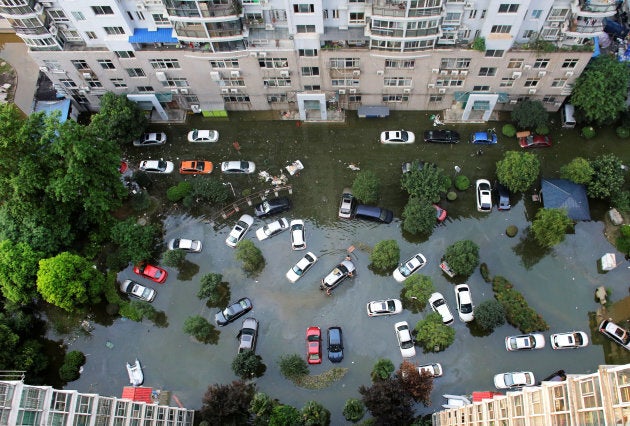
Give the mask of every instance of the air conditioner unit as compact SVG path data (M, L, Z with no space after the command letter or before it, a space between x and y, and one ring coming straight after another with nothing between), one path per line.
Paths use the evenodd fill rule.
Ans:
M539 71L538 76L539 77L544 77L546 75L546 71Z
M444 88L440 88L438 91L438 93L443 94L447 93L446 92L446 89Z
M380 76L384 75L384 70L378 70L377 69L376 74Z
M163 82L167 81L167 77L165 73L166 72L164 72L159 71L155 73L155 75L158 81Z
M353 77L359 77L361 73L361 71L359 70L353 70Z
M265 26L265 30L273 30L275 29L273 24L266 24Z
M256 57L258 56L257 52L252 51L251 53L250 51L250 56L252 57Z
M188 94L189 92L190 91L186 88L181 88L180 91L181 94Z
M452 70L451 73L451 75L458 75L459 73L459 71L457 70Z
M90 72L83 72L82 74L83 78L88 78L86 79L92 78L92 73Z
M223 94L227 94L229 93L229 89L225 88L223 88L222 90L221 88L221 93Z
M80 90L78 91L79 95L86 95L87 93L85 92L88 92L84 90Z
M191 106L190 104L191 111L194 113L200 113L201 111L200 105L196 104L192 104Z
M435 74L439 73L439 69L432 69L432 73Z
M509 101L509 104L517 104L518 102L518 100L514 99L513 99Z
M266 58L267 54L266 52L258 52L258 57L261 58Z
M512 75L512 79L517 79L521 77L522 76L522 72L513 72Z
M529 70L533 67L530 65L524 65L523 69L524 68L525 70Z
M431 89L435 87L435 85L436 84L430 83L426 86L430 89Z
M170 93L177 94L179 93L179 90L176 88L173 88L169 90L172 92Z
M339 95L344 95L346 94L346 90L344 89L339 89L338 92Z
M528 91L529 94L534 94L536 93L536 89L529 89L529 93Z
M35 5L34 8L35 13L39 13L43 12L44 8L45 7L41 4L39 3Z
M467 9L473 9L474 7L474 3L469 1L464 4L464 8Z
M39 66L39 70L42 72L48 72L48 67L44 66L41 66L40 68Z
M405 89L403 89L403 93L405 94L409 94L411 91L411 89L407 88Z
M565 74L566 77L570 77L574 75L574 72L572 71L567 71Z
M280 72L280 76L284 78L288 78L290 76L290 72L287 70L285 70Z
M238 89L233 88L231 90L230 88L230 92L233 94L237 94L238 93Z
M221 80L221 76L219 72L213 71L214 72L210 72L210 77L212 81L219 81Z
M468 71L466 70L461 70L460 73L460 75L464 75L464 76L468 74Z
M448 71L446 70L441 70L440 73L442 75L448 75Z
M232 71L230 72L230 76L234 78L239 78L240 76L240 71L236 70L237 71Z
M349 93L351 94L355 94L357 93L357 89L355 89L351 88L350 90L349 88Z

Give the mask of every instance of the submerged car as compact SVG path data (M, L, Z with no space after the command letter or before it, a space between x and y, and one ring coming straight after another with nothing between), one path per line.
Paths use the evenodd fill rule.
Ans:
M255 206L255 215L260 218L269 216L283 212L289 210L291 207L291 202L288 198L284 197L278 197L272 199L266 200L260 203Z
M352 190L349 188L344 188L341 198L341 201L338 214L339 218L347 219L352 217L355 201Z
M146 262L142 262L134 267L132 271L138 275L142 276L155 282L161 284L165 282L168 275L167 271L157 266L150 264Z
M302 250L306 248L305 235L305 228L304 221L299 219L295 219L290 222L291 241L292 249L295 250Z
M328 291L333 289L343 282L347 277L352 277L356 269L354 263L350 260L346 259L336 266L335 266L331 272L322 279L320 287L322 290L326 290Z
M121 292L128 294L128 295L147 302L152 302L156 295L156 291L153 289L144 286L132 280L125 280L120 286Z
M506 350L511 351L541 349L545 347L545 339L543 335L538 333L530 333L522 335L511 336L505 337L505 344Z
M245 314L250 311L253 307L252 303L250 299L246 297L240 299L236 302L228 306L220 312L216 313L215 318L216 323L220 326L224 326L237 319Z
M431 295L429 299L429 303L433 311L438 313L442 316L442 321L445 325L449 325L453 323L454 319L447 304L445 299L441 293L436 292Z
M257 340L258 329L259 323L255 318L249 317L243 320L240 333L239 334L239 344L238 353L249 351L255 351Z
M226 239L226 244L230 247L235 247L244 237L247 232L254 222L254 218L250 215L244 214L239 219L232 229L230 233Z
M308 252L286 273L286 277L291 283L295 283L299 279L317 262L318 258L312 252Z
M189 160L181 161L179 171L180 174L208 174L212 173L213 169L213 163L209 161Z
M415 137L414 133L404 130L396 130L392 131L385 131L381 133L380 142L383 144L410 144L415 142Z
M456 298L456 306L459 316L460 320L463 322L471 322L474 318L474 312L473 314L474 306L472 300L471 294L468 284L461 284L460 285L456 285L454 289Z
M308 364L321 364L322 362L321 332L320 327L312 326L307 329L306 333L307 353L307 360Z
M193 252L197 253L202 251L202 245L201 241L182 238L177 238L169 241L168 246L169 250L181 250L189 252Z
M502 211L506 211L511 209L510 198L510 194L508 189L503 185L497 182L496 186L497 196L497 206L498 210Z
M552 349L569 349L584 347L588 346L589 342L588 336L585 332L579 331L570 331L572 332L557 333L550 335L550 342Z
M140 163L139 170L148 173L158 173L167 174L171 173L174 169L174 165L172 161L158 160L145 160Z
M472 133L470 137L470 142L474 144L496 144L498 141L497 135L493 130L489 129L488 131L484 131Z
M400 351L403 358L413 357L416 354L415 347L407 321L398 322L394 325Z
M490 212L492 209L492 192L491 188L490 183L487 179L476 179L476 196L477 210L480 212Z
M534 373L530 372L510 372L508 373L504 373L498 374L494 376L494 384L497 389L506 389L522 387L527 386L533 386L535 383Z
M217 142L219 137L218 131L214 130L200 130L194 129L188 133L187 138L189 142Z
M221 163L221 172L228 174L249 174L254 173L256 168L254 162L248 161L227 161Z
M167 137L164 132L154 132L150 133L144 133L140 138L133 141L133 145L137 147L162 145L166 143Z
M327 329L327 334L328 346L327 344L328 358L332 363L338 363L342 361L344 356L343 351L343 340L342 329L339 327L331 327Z
M256 235L259 241L261 241L272 237L288 229L290 224L286 218L282 218L275 221L265 225L260 228L256 231Z
M435 378L435 377L439 377L443 375L443 371L442 367L440 363L431 363L433 364L428 364L419 366L418 368L418 372L421 376L425 374Z
M519 138L519 144L521 148L531 148L546 147L550 147L552 144L551 138L546 135L531 135Z
M614 323L611 319L607 319L602 321L599 326L599 331L606 336L620 345L626 349L630 350L630 335L628 331Z
M368 316L378 316L393 315L402 312L402 304L400 300L396 299L389 299L385 300L381 300L368 302L366 307Z
M460 140L460 136L458 132L450 130L430 130L424 132L424 142L439 143L458 143Z
M400 266L393 271L393 276L396 281L401 282L405 281L411 275L425 266L427 262L425 256L421 253L417 253L417 254L408 259L399 265Z

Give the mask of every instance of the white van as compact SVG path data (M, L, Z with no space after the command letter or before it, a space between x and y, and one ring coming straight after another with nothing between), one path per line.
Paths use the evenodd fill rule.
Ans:
M573 105L569 104L565 104L561 109L561 113L562 127L565 128L575 128L576 122L574 116L574 112L575 110Z

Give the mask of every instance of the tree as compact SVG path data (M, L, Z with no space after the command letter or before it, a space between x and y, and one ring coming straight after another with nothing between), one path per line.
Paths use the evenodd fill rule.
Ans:
M364 417L365 413L365 408L361 400L355 398L351 398L346 401L344 405L343 412L344 418L348 421L355 423L359 421Z
M256 377L260 377L264 374L266 367L262 361L262 357L253 351L245 351L237 354L233 361L231 366L234 373L240 378L244 380Z
M538 176L540 167L540 163L536 155L528 152L509 151L504 154L504 158L496 163L497 169L497 176L500 182L506 186L511 192L520 192L524 191L532 185L536 180Z
M71 351L65 355L63 364L59 369L59 376L64 382L68 382L76 380L80 377L80 368L84 365L86 361L86 357L82 352L78 351Z
M405 425L410 424L413 418L413 406L411 397L405 391L396 379L390 378L374 382L371 387L359 386L359 392L362 396L362 401L375 419L377 424Z
M402 214L403 220L403 229L412 234L430 234L435 226L436 222L436 211L432 204L426 201L418 199L414 197L410 197L407 204L404 209Z
M416 273L407 278L404 282L404 297L407 302L411 302L417 305L420 309L424 309L431 295L435 290L430 276L422 275Z
M89 128L94 135L98 135L98 139L112 141L119 145L131 144L133 140L138 139L143 133L147 125L148 121L144 111L140 109L135 102L129 100L125 94L117 95L112 92L106 92L100 99L100 109L99 113L93 116Z
M603 154L591 161L590 164L593 170L593 176L587 187L588 197L603 199L612 197L616 193L620 192L624 183L624 172L623 165L620 159L613 154Z
M260 249L257 248L251 240L246 239L239 242L236 247L235 255L236 259L241 261L243 268L247 274L254 275L262 270L265 265L265 260Z
M200 289L197 294L198 299L208 298L209 304L215 305L219 300L221 296L219 292L219 287L222 282L223 278L221 274L214 273L210 273L205 275L201 277L200 282Z
M160 235L160 229L154 225L139 225L134 218L130 218L124 221L116 222L112 227L110 233L110 238L118 247L117 255L114 262L120 267L129 262L136 264L144 260L153 259L158 243L158 238Z
M254 396L251 402L249 409L250 414L253 416L253 424L259 426L265 426L269 424L269 421L273 411L274 407L279 404L266 394L262 392L257 392Z
M278 362L280 369L281 374L287 379L294 380L303 376L308 375L309 372L307 363L300 355L296 354L290 354L288 355L282 355Z
M577 184L583 184L587 185L591 182L594 172L589 161L581 157L575 157L572 161L567 164L562 166L560 170L560 174L561 178L570 180Z
M550 248L564 240L567 229L572 226L573 222L568 216L565 209L555 208L542 208L537 213L533 221L531 226L535 239L541 246Z
M192 193L192 184L187 181L183 181L167 189L167 199L172 202L178 202L188 196Z
M391 360L382 358L380 358L375 364L371 373L371 378L373 382L390 378L392 373L395 371L395 367Z
M205 205L220 205L224 203L229 199L231 195L228 188L220 180L212 178L207 179L196 179L191 181L192 189L189 195L184 198L183 203L186 207L190 207L197 203L201 202Z
M401 187L412 197L426 200L432 203L437 203L440 199L440 195L448 190L451 183L449 178L444 174L442 169L432 164L426 164L420 169L414 168L409 172L402 175L401 182Z
M255 393L255 388L253 384L247 384L241 381L233 381L230 385L216 384L209 386L202 400L202 406L200 410L201 418L207 421L211 424L230 425L239 425L246 424L249 416L249 408Z
M103 290L105 282L105 276L95 268L93 263L83 257L67 252L63 252L54 257L40 260L37 275L37 288L44 300L67 311L72 311L88 303L93 304L100 302L100 296Z
M483 329L487 331L491 331L505 323L505 311L502 304L495 300L492 299L484 301L474 308L474 318L476 323Z
M0 242L0 289L4 297L9 301L18 305L23 305L33 302L38 296L36 285L37 270L39 261L43 256L43 253L35 251L31 246L24 242L14 243L9 240L4 240Z
M379 271L387 272L393 270L398 264L400 256L400 250L396 240L383 240L376 244L370 255L371 264L373 268Z
M601 55L592 59L587 67L577 79L571 92L571 102L585 118L589 122L593 122L600 125L612 124L626 108L626 92L618 88L627 88L630 80L630 72L624 62L620 62L613 55Z
M546 125L548 121L548 113L540 100L531 100L527 99L517 104L514 108L511 114L511 119L516 122L519 127L523 129L536 129L537 127Z
M352 190L355 197L366 204L374 204L378 200L380 184L380 181L376 175L371 171L360 171L353 183Z
M215 327L204 318L198 315L190 317L188 317L185 321L183 329L184 332L191 335L197 340L202 343L210 343L211 340L215 331Z
M447 247L444 257L445 260L456 274L461 275L468 276L473 273L479 262L479 257L478 253L479 247L473 242L469 240L460 240Z
M163 260L164 265L171 267L177 267L181 266L184 262L186 258L186 252L182 250L168 250L165 254Z
M299 410L292 406L283 404L275 406L269 421L269 426L302 426L302 421L301 414Z
M403 389L412 397L415 402L419 402L426 406L432 405L430 395L433 388L433 378L431 374L426 371L419 375L418 366L408 361L404 360L400 366L397 376Z
M305 406L301 409L302 424L305 426L328 426L330 423L330 411L323 406L319 403L311 400L306 402Z
M417 333L416 338L416 342L420 344L424 349L425 351L438 352L445 349L454 342L455 334L455 330L447 325L443 323L441 315L435 312L432 312L416 324L415 329Z

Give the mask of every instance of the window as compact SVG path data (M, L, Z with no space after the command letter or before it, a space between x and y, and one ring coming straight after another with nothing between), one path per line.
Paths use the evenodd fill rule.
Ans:
M316 32L316 28L315 25L296 25L296 29L297 33L314 33Z
M504 50L487 50L485 54L486 57L502 57L504 52Z
M303 76L318 76L319 74L319 67L301 67L301 72Z
M103 69L109 70L113 70L115 69L115 65L114 64L111 60L105 59L99 59L101 60L97 60L97 61L101 66Z
M287 98L286 94L275 94L271 95L267 95L267 102L270 103L285 103L287 102Z
M154 69L177 69L181 68L179 63L177 59L149 59L149 62Z
M98 38L96 33L92 31L86 31L85 34L88 39L93 40L97 39Z
M249 103L250 99L248 95L238 95L234 94L236 95L224 96L223 97L223 101L226 103Z
M353 103L359 103L363 100L362 99L361 95L356 95L356 94L354 95L348 95L348 102Z
M151 86L138 86L137 88L138 92L143 93L150 93L154 92L154 88Z
M239 68L239 64L238 59L233 58L235 59L212 60L210 62L211 67L216 69L225 68Z
M435 83L437 87L458 87L463 86L464 81L466 77L453 77L449 78L439 79Z
M515 79L511 78L502 78L500 83L499 86L502 87L513 87Z
M85 80L89 87L94 88L101 88L103 87L101 82L96 78L86 78Z
M357 79L353 79L349 78L345 79L341 78L343 79L332 79L331 82L332 86L337 87L358 87L359 85L359 80Z
M291 86L291 82L290 78L276 77L270 77L272 78L267 78L263 79L263 85L266 87L286 87Z
M567 81L567 79L565 78L556 78L552 80L551 87L563 87L566 85Z
M314 13L314 4L295 4L294 3L293 8L294 13Z
M90 70L90 68L85 60L71 60L71 62L77 70L81 71L82 70Z
M548 67L550 59L546 58L537 58L533 65L533 68L538 68L543 69Z
M430 103L433 103L442 102L443 98L443 96L441 95L430 95L429 100Z
M481 76L495 76L496 74L496 68L492 67L481 67L478 75Z
M517 13L519 6L519 4L500 4L499 8L498 13Z
M440 69L466 69L470 66L471 58L442 58L440 65Z
M259 59L259 66L262 68L287 68L288 66L288 62L287 58L271 58L267 59Z
M490 90L490 86L486 85L477 85L473 86L473 91L478 92L486 92Z
M112 78L114 79L110 79L111 83L117 88L126 88L127 86L123 79L119 78Z
M360 67L360 58L330 58L330 67L340 69L352 69Z
M571 68L571 69L576 67L579 60L578 59L574 59L566 58L562 64L562 68Z
M104 27L104 31L109 35L121 35L125 34L124 29L121 27Z
M556 102L556 98L553 96L544 96L542 100L543 103L547 103L551 104Z
M223 80L225 86L238 87L244 87L245 83L243 78L230 78L226 80Z
M166 25L170 24L170 23L167 17L161 14L152 14L152 17L154 21L157 25Z
M384 95L381 100L385 103L393 103L408 102L410 96L406 95L396 95L392 94L390 95Z
M412 80L411 78L399 77L387 77L385 78L384 79L384 86L389 87L408 87L412 85Z
M44 64L49 70L53 72L58 71L63 71L59 62L55 60L43 60Z
M531 30L525 30L523 33L523 38L531 38L535 36L536 32L537 31Z
M135 56L134 52L132 51L114 51L114 52L118 58L124 59L129 58L134 58Z
M339 19L340 15L339 14L339 10L337 9L333 9L332 12L332 18L335 19Z
M365 14L362 12L350 12L349 15L349 23L352 24L358 24L365 23Z
M533 10L531 15L533 19L540 19L542 15L543 10L537 9L535 10Z
M510 33L512 25L493 25L491 29L491 33L503 33L505 34Z
M392 69L414 69L415 67L415 60L411 59L405 60L400 60L386 59L385 62L385 68Z
M73 80L69 79L60 79L59 81L64 87L69 88L74 88L78 87L76 83Z
M95 15L112 15L113 11L111 7L109 6L91 6L91 8Z
M82 12L78 11L72 11L71 13L75 20L80 21L85 20L85 17Z
M68 22L69 20L63 11L58 9L54 9L56 10L48 10L48 14L53 21L58 22Z
M132 77L142 77L147 76L142 68L127 68L126 70L129 76Z
M189 84L186 78L169 78L161 84L166 87L189 87Z
M309 91L317 91L321 90L320 85L304 85L304 90Z
M524 86L527 87L536 87L538 84L540 80L536 78L528 78L525 82Z
M314 57L318 56L318 50L316 49L299 49L299 56L306 57Z
M507 68L518 69L520 69L522 66L524 62L524 59L520 58L510 58L508 62Z

